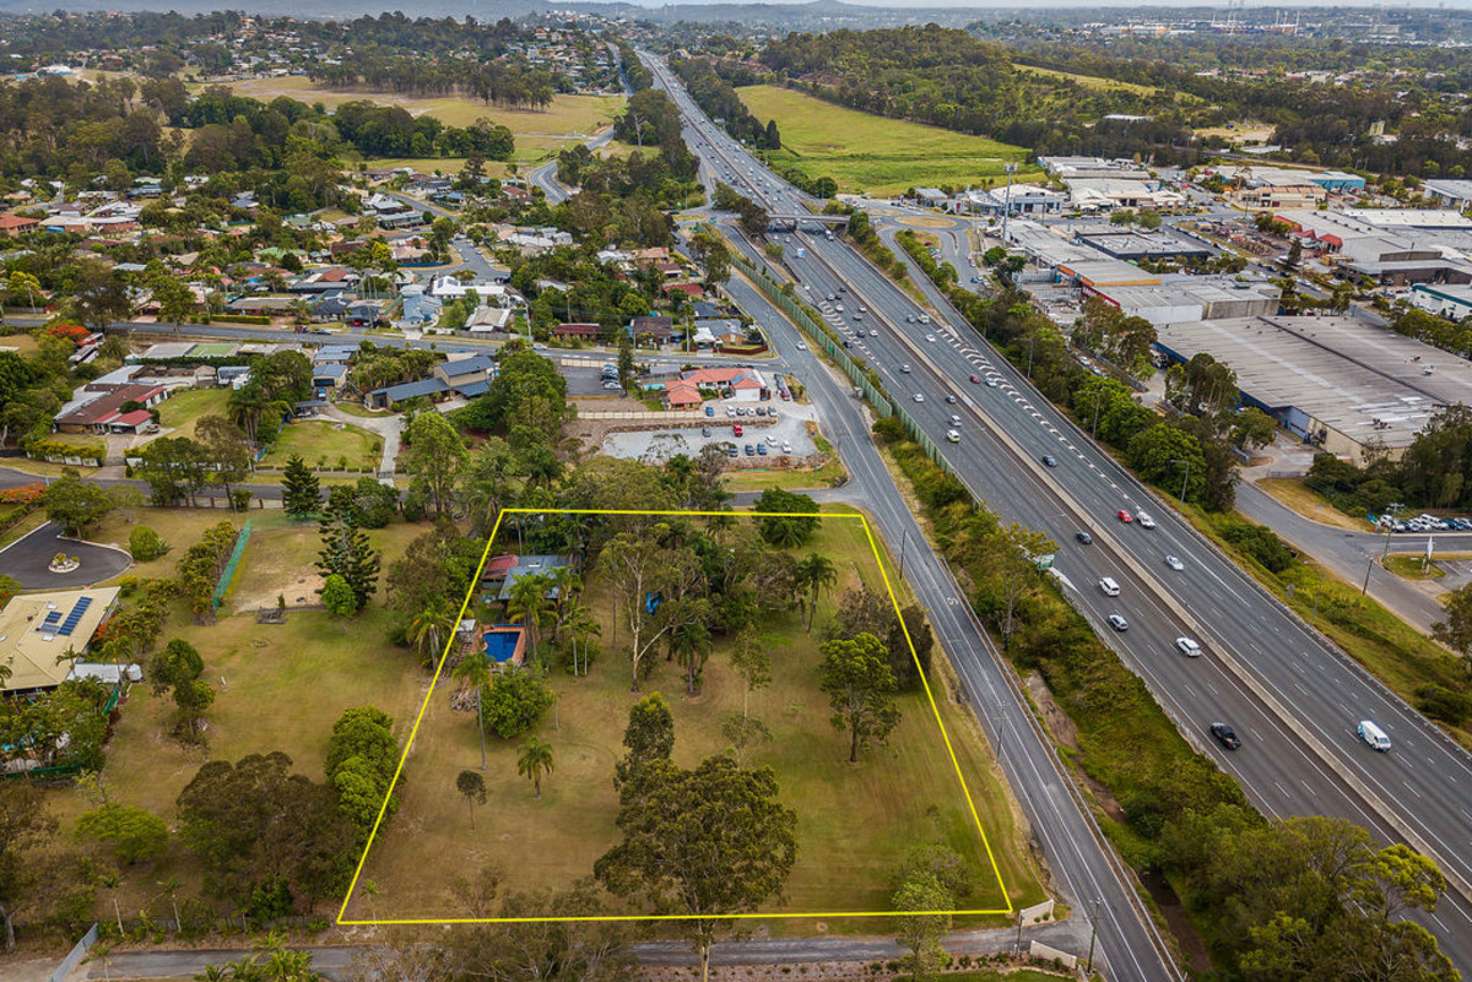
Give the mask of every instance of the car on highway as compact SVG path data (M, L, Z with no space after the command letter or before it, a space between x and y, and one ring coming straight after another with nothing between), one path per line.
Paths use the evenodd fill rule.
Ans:
M805 342L799 341L796 345L797 349L803 351L809 350Z
M1242 742L1230 725L1223 722L1212 722L1209 727L1209 732L1225 749L1235 751L1241 747Z
M952 405L956 404L958 400L955 395L950 394L945 395L945 402Z
M1188 657L1200 657L1201 653L1201 648L1200 644L1190 637L1178 637L1175 641L1175 646L1183 654Z
M828 293L826 298L830 303L837 300L836 294Z
M986 385L989 387L997 387L999 384L999 376L988 376L986 380Z
M1142 509L1136 511L1136 518L1140 526L1148 530L1156 528L1156 523L1151 516Z
M970 382L973 384L979 384L981 380L980 376L974 373L973 373L968 376Z
M1088 531L1079 531L1075 533L1075 539L1081 544L1088 545L1093 543L1093 537Z
M871 329L869 333L870 337L876 338L880 335L877 330L873 330Z
M930 343L934 343L936 339L934 334L926 334L925 340Z
M901 372L905 374L909 374L912 370L910 365L907 363L901 364Z
M1177 557L1169 554L1165 556L1165 563L1173 570L1178 572L1184 570L1184 563Z
M1121 591L1119 585L1112 577L1104 576L1098 582L1099 587L1106 596L1113 597L1119 596Z
M907 315L906 322L912 324L916 323L916 319L914 315Z
M917 403L923 403L925 400L923 393L915 393L913 397L913 401Z
M1043 464L1050 468L1057 468L1057 459L1051 454L1044 454L1041 459Z
M1364 742L1378 752L1388 752L1392 745L1391 740L1377 724L1369 720L1363 720L1358 723L1356 729L1356 735Z
M858 313L863 314L868 312L867 307L861 304L858 308Z
M946 437L949 442L954 443L960 443L960 434L956 429L951 429L947 431Z
M1107 618L1110 625L1116 632L1125 632L1128 628L1128 622L1123 616L1117 613L1110 613Z
M1130 524L1134 521L1134 517L1128 510L1120 509L1116 514L1117 519L1124 524Z
M931 319L928 314L920 314L919 317L919 322L922 324L928 325L931 323Z

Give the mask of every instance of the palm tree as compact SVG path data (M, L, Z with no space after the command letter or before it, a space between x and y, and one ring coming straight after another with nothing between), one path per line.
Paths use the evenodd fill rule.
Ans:
M535 737L530 737L522 746L517 765L518 774L532 780L536 798L540 799L541 795L540 785L543 776L553 771L553 755L551 746Z
M436 599L411 619L406 635L427 666L433 664L437 653L442 651L444 642L455 625L455 619L447 603L442 599Z
M244 430L253 444L256 440L259 422L267 404L259 386L248 384L232 391L228 400L228 409L231 420Z
M592 638L601 635L601 625L592 615L579 599L574 599L570 607L565 625L571 636L570 640L573 657L573 673L575 677L579 674L579 650L582 650L581 674L588 674L588 646Z
M547 596L552 580L548 575L535 574L518 578L512 585L507 602L507 613L512 623L525 623L528 635L528 646L532 654L536 652L540 638L540 628L545 622L552 603Z
M452 678L473 687L475 692L477 721L481 753L481 770L485 770L487 766L486 747L482 701L484 689L490 682L490 672L489 659L484 653L474 649L463 656L452 672Z
M572 566L564 565L553 568L548 577L555 596L553 600L554 608L553 640L560 640L561 633L573 609L572 605L577 603L575 595L582 587L581 577Z
M818 553L812 553L797 564L796 571L797 583L808 592L806 631L811 631L817 602L821 591L826 587L831 587L837 580L837 568L831 561Z

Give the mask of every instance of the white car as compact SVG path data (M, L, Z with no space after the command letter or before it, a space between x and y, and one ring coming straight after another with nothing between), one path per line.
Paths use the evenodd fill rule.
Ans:
M913 398L913 401L917 403L923 403L925 400L924 395L920 393L916 393Z
M926 334L926 342L934 343L936 339L933 334Z
M1152 529L1156 528L1156 523L1150 515L1142 510L1137 510L1136 518L1141 527L1148 529Z
M1120 595L1120 588L1117 582L1111 577L1106 576L1097 581L1102 592L1107 596L1112 597L1116 597Z
M869 336L873 338L878 338L879 334L877 330L870 329Z
M782 451L784 454L788 454L792 453L792 447L790 443L784 442L782 445Z
M988 387L997 387L999 383L999 380L997 376L990 376L985 380Z
M799 341L796 346L798 350L807 351L808 347L805 342Z
M1173 555L1167 555L1164 560L1168 566L1175 571L1183 571L1184 565L1182 561L1177 557Z
M1175 641L1176 648L1184 655L1188 657L1200 657L1202 652L1200 644L1196 641L1188 637L1178 637Z
M912 370L910 365L907 363L901 365L901 372L905 374L909 374Z

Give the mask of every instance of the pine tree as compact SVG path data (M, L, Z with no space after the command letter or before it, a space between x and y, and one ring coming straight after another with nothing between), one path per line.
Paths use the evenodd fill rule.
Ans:
M320 483L315 474L308 470L302 458L294 454L289 460L284 472L282 489L285 512L293 518L301 518L309 516L317 512L320 505Z
M330 499L319 523L322 546L317 567L324 578L335 574L343 578L352 589L358 609L362 609L375 591L380 570L380 553L373 549L365 532L357 526L352 508L342 495Z

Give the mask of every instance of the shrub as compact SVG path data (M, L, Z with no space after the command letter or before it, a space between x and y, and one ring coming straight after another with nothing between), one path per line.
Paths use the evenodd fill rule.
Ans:
M146 526L139 525L133 528L129 536L129 551L135 561L146 562L159 558L168 552L169 546L154 530Z
M1223 538L1243 553L1256 561L1270 572L1277 574L1287 571L1295 562L1295 553L1271 529L1248 522L1234 521L1223 525L1221 532Z
M1461 726L1472 712L1472 697L1465 693L1456 691L1438 684L1428 684L1418 687L1415 691L1417 709L1431 718L1454 726Z
M553 702L554 696L536 671L524 668L507 670L496 675L486 687L483 696L483 714L486 728L503 739L512 739L529 731L540 719Z

